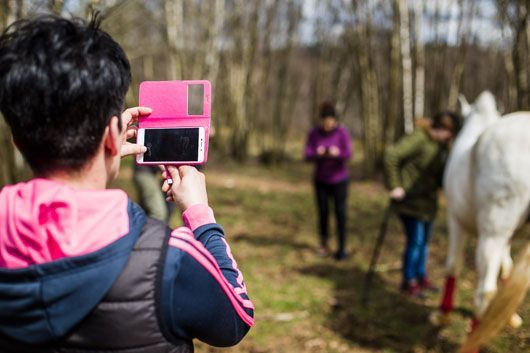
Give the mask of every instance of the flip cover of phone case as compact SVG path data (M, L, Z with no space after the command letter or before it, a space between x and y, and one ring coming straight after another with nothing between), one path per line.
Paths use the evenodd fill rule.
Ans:
M211 105L211 85L209 81L205 80L189 80L187 81L145 81L140 84L139 89L139 105L151 108L152 112L149 116L140 118L138 124L139 128L171 128L194 127L203 127L205 131L205 151L204 162L193 164L201 164L207 162L209 141ZM202 85L204 94L201 114L195 115L190 115L188 107L188 85Z

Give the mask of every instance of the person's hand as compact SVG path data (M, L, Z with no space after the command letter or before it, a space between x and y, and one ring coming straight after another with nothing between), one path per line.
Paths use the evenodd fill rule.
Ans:
M338 157L340 154L340 149L336 146L331 146L329 149L329 155L332 157Z
M324 156L326 153L326 148L323 146L318 146L316 150L317 155L320 156Z
M391 199L397 201L401 201L405 198L406 194L405 190L401 187L397 187L390 191L389 195Z
M140 116L148 115L152 112L152 108L142 107L134 107L125 110L121 116L123 133L122 136L122 145L120 153L122 158L129 155L135 155L143 153L147 151L147 147L134 143L128 142L126 141L137 136L137 132L138 128L135 124Z
M208 204L208 200L206 188L205 178L204 174L198 171L195 167L189 166L181 166L177 167L173 166L167 166L167 170L174 183L170 186L167 181L167 180L163 183L162 190L167 196L166 201L173 201L182 212L194 205L199 204ZM166 179L169 176L164 172L163 174Z

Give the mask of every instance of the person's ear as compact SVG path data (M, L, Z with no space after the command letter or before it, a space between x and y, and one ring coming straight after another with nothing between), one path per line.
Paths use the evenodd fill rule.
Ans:
M121 141L122 135L118 125L118 117L113 116L110 121L105 130L104 135L104 141L106 149L114 156L120 154L121 145L122 143Z

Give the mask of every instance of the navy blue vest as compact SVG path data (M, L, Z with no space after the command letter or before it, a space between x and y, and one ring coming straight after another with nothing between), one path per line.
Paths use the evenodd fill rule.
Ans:
M85 319L78 324L72 331L59 342L49 346L30 346L0 337L0 353L102 353L106 352L121 353L193 353L193 343L189 341L183 341L171 335L164 326L159 302L162 275L170 230L163 222L148 218L135 245L128 261L122 273L104 298Z

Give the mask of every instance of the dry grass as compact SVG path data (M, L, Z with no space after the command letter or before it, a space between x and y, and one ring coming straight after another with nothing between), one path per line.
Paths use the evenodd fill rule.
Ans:
M438 295L434 294L424 301L411 300L398 292L400 258L404 240L398 221L392 220L372 288L370 305L366 309L361 305L359 298L363 280L386 201L384 192L378 183L370 182L352 182L350 187L348 239L351 258L341 263L316 257L315 210L310 179L311 172L309 167L298 162L282 168L267 169L256 166L210 165L205 171L209 186L209 198L218 220L225 228L228 240L244 274L250 295L256 307L256 325L240 345L227 349L215 349L199 343L197 352L445 352L454 352L463 340L472 308L473 272L468 269L459 283L458 306L451 325L440 330L428 324L428 315L438 304ZM501 336L483 351L491 353L510 352L517 353L528 352L530 345L530 333L526 322L520 330L505 329ZM430 267L431 279L438 285L442 286L447 232L441 213L432 241ZM519 312L524 319L530 320L530 306L527 301ZM474 251L470 243L467 259L469 269L473 267ZM524 239L515 239L514 247L520 247ZM123 179L120 184L130 190L130 183Z

